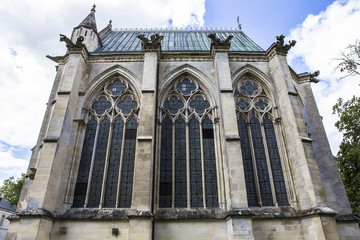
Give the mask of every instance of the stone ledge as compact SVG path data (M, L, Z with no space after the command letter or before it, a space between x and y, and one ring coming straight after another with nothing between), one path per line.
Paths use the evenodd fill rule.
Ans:
M343 215L336 215L335 218L337 222L359 222L360 220L360 218L359 218L352 214L345 214Z
M254 214L253 218L257 219L270 218L292 218L297 217L299 216L298 212L294 209L290 207L281 207L277 208L273 207L267 207L263 208L258 207L250 209Z
M58 91L58 93L57 91L58 95L70 95L71 93L71 91Z
M170 208L168 209L161 209L155 210L154 216L155 215L155 220L188 220L209 219L221 219L225 218L226 214L226 212L222 210L217 208L211 209L192 209L180 208L176 208L172 209Z
M289 91L288 94L288 95L293 96L298 96L298 93Z
M45 217L53 219L55 217L54 213L51 212L47 210L43 209L27 209L21 212L17 213L17 216L21 218L22 217Z
M46 136L43 140L45 143L56 142L60 139L59 138L58 136Z
M142 89L142 91L141 89L142 93L153 93L156 91L153 89Z
M233 209L228 211L218 208L197 209L177 208L167 208L155 210L153 215L150 211L140 211L132 209L105 209L83 208L71 208L66 213L58 215L43 209L33 210L26 210L21 212L16 215L11 216L11 220L16 220L23 217L46 217L51 219L68 220L127 220L137 218L142 218L160 220L207 220L234 218L250 218L256 220L256 219L283 218L299 218L310 217L316 215L334 217L340 222L358 222L360 219L352 214L344 215L336 215L337 213L333 210L327 207L320 207L298 211L290 207L268 207L264 208L256 207L241 209Z
M226 141L240 141L240 139L239 135L226 135L225 137Z
M233 89L231 88L223 88L219 90L221 91L219 92L224 93L233 93Z
M249 209L237 209L235 210L231 210L227 213L226 218L231 217L251 217L255 215L254 212Z
M315 215L327 215L334 216L338 213L332 209L328 207L317 207L315 208L309 209L300 211L299 214L300 216L305 217Z
M139 141L152 141L152 136L138 136L137 139Z
M150 218L153 216L150 211L140 211L129 209L86 209L82 208L78 209L73 208L68 211L64 214L55 217L58 219L64 219L62 220L71 219L80 219L84 220L85 219L108 220L123 220L131 218Z
M311 138L300 136L301 141L304 142L308 143L312 143L313 141Z

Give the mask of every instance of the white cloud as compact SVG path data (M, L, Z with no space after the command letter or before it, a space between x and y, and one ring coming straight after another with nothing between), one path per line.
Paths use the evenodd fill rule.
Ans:
M334 126L337 119L336 115L332 115L332 107L338 98L350 99L354 95L360 96L360 76L346 78L346 79L339 80L344 75L334 70L338 63L335 59L340 56L341 52L350 44L355 43L355 40L360 38L360 28L356 27L360 20L360 0L349 0L347 1L336 1L325 10L317 15L309 15L302 24L291 30L288 38L297 40L297 45L289 52L289 63L295 65L301 60L310 71L320 70L320 74L319 78L322 82L312 85L320 113L323 117L323 121L334 155L338 151L342 136Z
M0 141L11 147L4 148L0 146L0 185L3 179L12 176L16 176L25 171L28 160L17 157L13 147L31 148L35 145L51 88L55 75L55 63L44 57L48 54L53 56L66 54L65 44L59 42L59 34L71 35L72 29L78 25L90 12L94 1L80 0L75 1L65 0L55 0L51 1L43 0L32 1L28 0L6 0L0 4L0 18L2 34L0 41L0 107L1 111L0 118ZM173 27L200 26L204 25L205 0L136 0L132 1L124 0L105 0L98 3L96 15L98 29L99 31L107 25L109 20L112 19L114 27L120 28L127 27L167 27L170 21Z
M23 159L15 156L16 148L7 146L1 143L0 144L0 184L1 186L4 180L10 178L8 177L14 176L15 178L20 177L21 173L25 173L28 165L28 161L27 159Z

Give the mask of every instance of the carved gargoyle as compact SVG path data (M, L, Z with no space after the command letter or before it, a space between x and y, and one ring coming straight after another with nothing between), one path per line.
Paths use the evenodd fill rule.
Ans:
M316 83L317 83L320 81L316 78L319 76L320 72L319 70L316 71L310 74L310 81Z
M216 46L226 46L226 47L230 46L230 41L233 37L234 36L230 35L223 41L221 41L221 39L217 37L215 33L211 33L213 34L209 34L208 37L209 38L211 39L211 45Z
M60 34L60 41L64 41L67 45L68 46L75 46L75 44L66 36L62 34Z
M144 50L156 50L161 48L161 42L164 38L164 36L160 36L159 34L155 34L150 36L150 40L145 37L146 36L142 34L142 35L137 36L142 42L143 51Z
M29 178L30 180L34 180L34 179L36 172L37 169L35 168L30 168L30 170L28 174L27 176L26 174L26 178Z
M285 44L284 46L284 40L285 36L283 35L279 35L281 36L276 36L277 41L276 44L276 48L278 51L282 53L287 54L291 47L295 46L296 42L295 40L289 41L289 44Z
M78 37L75 45L67 36L66 36L62 34L60 34L60 41L64 41L66 44L67 48L72 47L79 47L83 46L84 37L82 36Z

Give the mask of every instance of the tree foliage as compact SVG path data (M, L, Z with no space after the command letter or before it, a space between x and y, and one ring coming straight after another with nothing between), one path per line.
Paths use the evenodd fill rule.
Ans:
M345 101L340 98L333 108L333 114L337 114L339 118L335 125L339 130L343 132L343 139L337 157L337 161L351 206L354 214L360 217L360 98L353 96L351 100Z
M357 69L360 68L360 41L356 40L355 44L350 44L345 52L342 52L341 57L336 60L342 61L338 64L337 69L339 69L341 73L342 72L346 72L347 74L345 77L349 76L360 75L360 71Z
M0 195L15 208L16 208L17 204L19 200L20 195L23 184L24 183L25 175L26 174L22 173L21 176L16 179L13 176L8 179L5 179L3 182L3 186L0 187Z

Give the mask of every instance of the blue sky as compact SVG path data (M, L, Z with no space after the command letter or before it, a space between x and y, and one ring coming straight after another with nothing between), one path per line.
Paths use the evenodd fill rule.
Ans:
M243 30L249 36L265 50L276 40L274 36L282 34L288 35L289 31L297 25L302 23L309 14L317 14L324 9L334 1L328 0L257 0L253 1L243 0L231 1L207 0L205 3L206 10L204 18L205 20L205 26L214 27L236 27L236 16L239 15Z
M337 117L331 114L331 108L339 97L349 99L353 94L360 95L359 87L360 79L356 77L339 80L341 75L333 70L336 65L335 58L351 43L360 38L360 28L352 26L360 22L360 0L340 0L336 1L326 0L256 0L252 1L186 0L103 0L96 2L96 17L99 31L105 27L111 18L114 28L139 27L168 27L170 21L173 27L200 27L237 28L236 18L239 14L243 31L265 50L276 40L276 36L283 34L290 40L295 39L298 43L290 51L288 57L289 65L298 72L321 70L320 83L312 85L329 139L333 154L337 153L342 135L333 127ZM66 51L65 44L59 41L59 33L70 36L72 31L89 13L94 1L82 0L4 0L0 6L0 21L2 25L2 35L0 39L0 107L2 111L0 118L0 181L11 176L17 176L26 171L32 148L36 142L49 94L55 75L55 64L44 56L48 54L53 56L64 55Z

